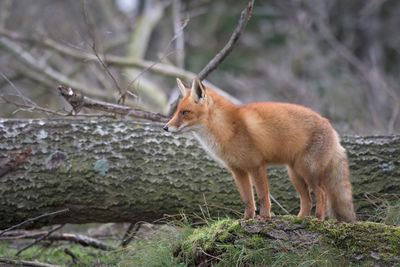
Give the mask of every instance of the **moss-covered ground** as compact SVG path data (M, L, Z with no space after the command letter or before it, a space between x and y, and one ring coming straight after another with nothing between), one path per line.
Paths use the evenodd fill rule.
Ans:
M154 232L144 238L137 238L126 248L119 248L113 251L104 251L63 242L43 243L36 245L25 251L18 257L13 256L24 243L0 241L0 258L10 258L20 260L28 260L64 266L400 266L400 227L368 222L361 222L353 224L341 223L330 220L322 222L312 218L303 219L293 216L275 216L271 220L265 221L250 220L242 221L228 218L215 220L206 220L204 226L196 227L187 222L174 222L167 230ZM73 260L68 250L77 257Z
M262 222L252 221L241 222L237 220L227 219L215 222L212 226L196 229L177 249L174 254L183 259L187 265L218 266L263 266L267 265L288 266L360 266L400 266L400 228L377 223L363 222L352 224L343 223L339 224L335 221L329 221L321 222L315 219L309 218L302 219L294 216L275 217L271 220Z

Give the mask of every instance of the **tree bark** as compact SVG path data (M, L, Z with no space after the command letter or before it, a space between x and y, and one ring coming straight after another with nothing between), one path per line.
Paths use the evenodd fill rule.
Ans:
M190 133L174 135L162 131L162 124L152 122L117 120L35 119L0 119L0 230L44 213L69 208L70 212L53 217L47 217L30 225L35 227L46 224L67 223L152 221L162 218L164 214L176 216L182 211L188 214L199 213L199 205L207 204L210 212L223 214L232 209L242 212L243 207L231 175L204 152ZM400 136L386 136L366 137L354 136L343 138L342 143L347 150L350 162L356 210L364 217L374 209L372 198L389 199L400 193ZM285 168L272 166L268 171L271 193L286 209L295 215L299 206L299 201L296 193L287 176ZM283 214L277 205L273 205L273 212Z

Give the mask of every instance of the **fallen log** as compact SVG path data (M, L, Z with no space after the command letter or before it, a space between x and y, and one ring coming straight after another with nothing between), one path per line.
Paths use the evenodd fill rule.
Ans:
M199 205L205 205L212 214L222 214L234 210L242 212L243 208L238 192L230 174L205 153L191 134L172 135L163 131L161 123L120 120L32 119L0 119L0 217L0 229L4 229L27 219L68 207L69 212L30 223L30 227L52 224L100 222L125 222L152 221L162 218L165 214L176 215L183 211L189 214L199 211ZM400 191L400 135L370 137L352 136L343 138L342 142L348 153L354 191L355 206L360 218L365 218L373 212L375 201L380 199L396 200ZM296 193L287 176L285 168L272 166L268 171L271 192L280 204L292 214L296 214L299 207L299 201ZM13 168L7 165L10 161L9 157L18 158L14 153L22 153L28 150ZM273 205L273 213L284 214L278 205ZM1 173L3 166L7 170Z

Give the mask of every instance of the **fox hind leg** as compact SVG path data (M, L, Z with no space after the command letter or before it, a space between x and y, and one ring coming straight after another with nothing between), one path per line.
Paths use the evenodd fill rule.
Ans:
M315 195L317 203L316 204L316 209L315 214L316 218L322 221L325 219L326 208L327 200L327 196L325 188L323 185L316 184L312 184L311 187Z
M315 164L318 162L312 161L298 161L293 170L295 173L300 175L308 186L312 189L316 199L316 207L315 216L320 220L324 220L326 211L327 199L327 195L326 188L324 182L325 177L325 173L324 169L319 166L322 164ZM309 164L308 162L312 162L314 164Z
M310 216L312 207L312 201L310 192L309 187L303 178L298 174L295 171L292 167L288 166L287 167L289 176L291 181L299 195L300 199L300 210L297 216L301 217L305 217Z

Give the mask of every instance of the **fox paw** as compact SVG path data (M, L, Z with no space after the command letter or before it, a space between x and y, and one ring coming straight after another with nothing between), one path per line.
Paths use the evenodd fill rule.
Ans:
M245 216L241 219L239 219L239 223L242 225L243 223L244 225L246 221L254 219L254 216Z
M271 216L261 216L259 215L255 217L254 220L256 221L263 222L261 221L266 221L271 219Z
M246 216L241 219L239 220L241 221L245 221L249 220L254 219L254 217Z

